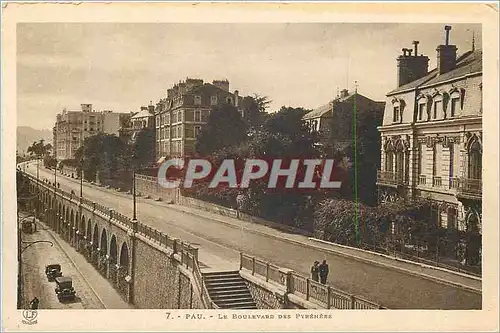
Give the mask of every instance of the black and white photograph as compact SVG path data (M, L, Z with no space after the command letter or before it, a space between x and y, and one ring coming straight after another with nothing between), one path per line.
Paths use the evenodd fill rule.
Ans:
M393 318L392 331L404 320L390 310L430 311L428 327L421 312L419 329L438 330L431 322L460 310L464 315L490 317L487 328L498 329L498 277L498 255L498 163L494 158L498 133L498 82L483 85L483 72L498 81L498 24L492 35L487 19L414 21L313 19L295 20L245 20L251 9L240 8L236 17L222 5L208 8L210 15L220 10L222 22L203 14L203 8L185 9L202 16L200 20L173 18L167 3L125 4L138 10L136 17L121 16L121 22L105 18L120 4L111 4L97 17L68 19L91 12L93 3L68 8L69 18L54 14L55 19L18 19L2 44L2 57L10 56L2 72L2 90L11 102L2 104L2 217L4 271L9 270L13 330L39 330L50 315L50 329L62 329L56 318L64 320L115 310L113 320L126 322L145 310L162 310L149 329L188 330L223 330L227 321L244 331L253 327L268 330L339 330L348 318ZM5 17L30 8L8 8L12 3L2 9ZM163 21L145 17L152 12L169 16ZM378 330L375 326L355 326L359 330ZM494 285L485 291L484 278ZM498 11L499 5L482 4Z

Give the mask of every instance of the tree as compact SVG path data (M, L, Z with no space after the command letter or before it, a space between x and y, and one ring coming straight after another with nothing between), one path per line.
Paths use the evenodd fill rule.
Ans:
M241 117L241 116L235 107L229 104L223 104L218 106L211 112L207 123L202 129L196 143L196 152L204 156L207 156L225 147L233 147L242 143L247 137L247 126Z
M267 119L269 115L266 111L271 101L268 96L263 96L256 94L252 97L248 96L243 99L244 118L247 123L249 127L252 131L260 128Z
M52 150L52 145L50 144L44 144L44 140L42 139L37 142L33 142L33 144L27 148L27 152L28 152L30 156L36 156L37 158L41 158L46 156L49 155Z
M83 168L84 176L88 181L96 181L96 175L99 174L101 178L113 178L118 170L126 169L130 163L130 152L127 145L115 135L99 133L99 134L86 138L83 145L75 152L75 159L78 172Z
M155 155L155 132L153 128L145 128L138 132L132 147L132 151L134 159L132 162L136 168L146 167L152 162Z

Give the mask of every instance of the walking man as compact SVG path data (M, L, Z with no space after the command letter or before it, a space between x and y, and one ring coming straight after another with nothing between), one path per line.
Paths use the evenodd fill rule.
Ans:
M30 303L30 309L34 310L38 309L39 303L39 301L37 297L35 297Z
M319 261L315 261L312 266L311 269L311 276L313 281L319 282Z
M323 260L322 264L318 266L319 268L320 281L322 284L326 284L327 278L329 271L328 265L326 262L326 260Z

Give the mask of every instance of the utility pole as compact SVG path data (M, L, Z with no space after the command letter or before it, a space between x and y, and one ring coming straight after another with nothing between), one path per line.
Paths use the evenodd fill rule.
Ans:
M136 175L135 167L134 165L133 170L133 219L134 221L137 219L136 210L136 179L135 173Z

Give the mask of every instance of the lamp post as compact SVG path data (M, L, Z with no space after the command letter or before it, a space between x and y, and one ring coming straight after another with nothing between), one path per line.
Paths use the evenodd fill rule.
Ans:
M82 199L83 195L83 158L80 163L80 200Z
M135 167L134 165L133 170L133 219L134 221L137 219L136 212L136 180L135 173L136 175Z

